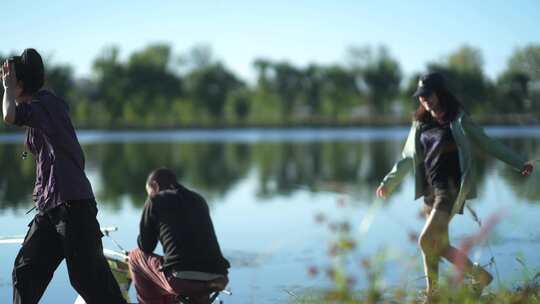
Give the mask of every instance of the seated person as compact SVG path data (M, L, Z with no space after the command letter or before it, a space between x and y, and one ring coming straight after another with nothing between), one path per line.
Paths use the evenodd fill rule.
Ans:
M177 303L178 296L189 296L192 303L208 303L208 295L215 290L223 290L228 282L228 275L229 262L223 257L218 243L205 199L195 192L188 189L179 184L175 175L170 169L161 168L153 171L149 176L146 183L148 198L145 203L140 224L140 233L138 237L138 248L129 253L129 264L139 303ZM164 257L154 254L158 239L162 244Z

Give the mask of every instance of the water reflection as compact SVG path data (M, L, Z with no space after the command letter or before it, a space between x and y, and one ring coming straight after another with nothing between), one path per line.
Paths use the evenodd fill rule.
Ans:
M28 203L31 199L31 194L32 188L35 178L35 173L34 162L29 157L23 161L22 158L23 148L22 144L16 145L11 144L0 146L0 167L2 171L0 175L0 211L10 208L20 208L32 205Z
M101 186L97 195L101 202L117 207L121 204L121 199L126 198L138 207L144 202L144 184L147 173L156 167L165 166L172 168L183 182L211 196L223 196L237 183L253 171L257 172L257 195L261 197L271 197L275 195L288 195L300 188L306 188L313 192L330 190L351 192L369 201L374 195L374 189L399 156L404 139L371 139L357 141L343 140L332 140L288 142L223 142L148 142L92 143L84 145L88 170L97 173ZM22 144L3 143L0 147L0 167L4 169L0 177L0 210L31 206L30 195L34 178L34 164L32 158L21 160ZM476 159L478 185L481 190L486 180L486 175L496 172L501 175L516 197L525 199L530 202L540 201L540 188L494 159L480 154ZM540 143L536 138L516 137L501 139L515 150L530 156L537 155Z

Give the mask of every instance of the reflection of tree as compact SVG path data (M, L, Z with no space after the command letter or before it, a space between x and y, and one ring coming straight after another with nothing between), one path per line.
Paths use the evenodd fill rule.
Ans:
M234 144L212 143L198 145L191 155L188 155L185 160L187 165L184 176L186 181L191 181L192 184L203 189L207 189L211 192L223 195L246 173L250 163L249 150L245 144Z
M361 184L362 188L369 198L373 197L375 194L374 190L392 167L397 158L393 159L395 155L400 155L395 150L391 142L385 141L375 141L366 143L362 146L366 151L364 158L361 179ZM399 146L398 151L402 148Z
M144 201L144 186L146 177L153 169L164 166L169 168L176 172L181 182L200 191L220 194L224 194L247 170L249 163L249 152L245 145L205 144L137 143L130 143L126 144L108 144L102 145L96 157L99 157L98 163L100 167L103 188L99 195L100 199L111 204L120 204L120 200L124 195L131 199L135 205L140 206Z
M289 143L258 144L253 147L253 153L259 175L259 185L258 194L264 197L270 197L274 195L289 195L300 188L315 192L320 191L344 191L350 194L369 200L374 197L374 190L399 157L403 143L399 141L374 141L358 143L343 142ZM498 161L480 152L475 154L473 164L476 170L476 179L477 187L481 190L489 174ZM515 151L525 151L526 149L514 145L510 145Z
M318 143L297 144L291 143L265 144L257 145L255 156L259 167L260 183L259 195L270 196L276 194L289 194L300 188L305 188L311 191L342 191L346 188L354 189L358 181L363 152L360 145L343 142L316 142Z
M278 143L259 143L254 145L231 143L215 143L179 144L165 143L109 144L101 146L97 155L103 182L103 189L99 196L111 204L119 203L121 196L128 196L138 206L144 201L144 184L147 174L153 169L160 166L166 166L175 170L182 182L208 194L224 195L236 182L245 177L250 167L256 166L259 180L258 195L268 197L275 195L289 195L301 188L311 191L349 191L363 198L372 198L376 187L398 158L402 147L402 141L374 141L358 143L342 142ZM476 153L474 159L477 187L481 190L489 174L498 161L482 153ZM528 194L527 198L532 200L540 198L532 190L521 191L531 184L516 182L520 174L504 174L505 178L518 196L520 192ZM503 141L514 150L525 152L530 155L537 150L537 145L522 140ZM88 149L90 158L95 154L92 149Z
M505 181L512 190L514 195L519 198L525 199L529 202L540 203L540 187L538 187L539 167L535 164L535 168L532 175L528 177L523 177L522 175L508 167L503 170L502 176ZM528 159L532 159L536 155L538 155L539 149L539 142L532 140L521 140L516 139L505 141L513 150L528 157Z
M257 162L260 183L259 187L258 194L262 196L271 196L275 194L289 194L301 187L307 187L312 188L315 182L316 173L320 167L319 162L320 161L318 144L304 144L306 145L287 143L282 143L268 144L259 144L254 147L254 156Z
M357 181L362 152L361 145L344 142L332 142L323 144L323 157L322 171L323 175L317 178L326 184L330 183L338 186L342 184L353 184Z
M263 197L271 197L277 195L289 195L301 188L311 192L328 191L345 191L368 201L373 197L375 188L399 157L403 144L402 140L357 142L342 141L297 143L258 143L254 144L236 143L110 143L85 145L87 168L98 173L101 187L95 189L100 203L119 207L126 198L138 207L145 201L144 183L149 171L165 165L175 171L182 183L204 194L212 204L212 195L223 195L239 181L247 177L247 172L257 172L257 194ZM23 146L6 144L0 147L0 167L4 168L0 178L0 209L11 208L25 208L31 205L30 197L34 181L35 164L31 156L25 161L19 160ZM524 178L497 160L482 153L476 153L474 161L477 171L476 181L480 194L485 182L494 171L500 173L516 197L523 198L529 201L540 201L540 191L534 182L536 177ZM517 139L502 141L515 151L528 155L535 155L539 149L539 141Z
M23 145L2 144L0 147L0 168L2 168L2 172L0 175L0 211L9 208L26 208L32 206L31 194L33 189L35 178L35 169L34 160L30 154L26 160L22 160L21 157L23 150Z
M132 200L134 204L139 205L144 202L144 191L145 179L149 172L156 167L168 165L162 162L169 155L169 151L160 144L149 145L147 144L115 144L102 144L96 156L100 158L97 162L102 181L102 188L100 192L96 194L101 202L109 204L117 205L121 204L120 199L123 196L127 196Z

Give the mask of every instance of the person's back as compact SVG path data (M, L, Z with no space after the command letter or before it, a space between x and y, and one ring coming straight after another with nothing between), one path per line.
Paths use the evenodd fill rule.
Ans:
M192 303L208 303L209 292L222 290L228 283L228 269L231 265L222 255L210 216L207 204L203 197L177 183L175 174L168 169L160 168L152 172L148 178L146 188L149 197L144 206L140 226L140 233L138 239L138 247L129 253L129 264L139 303L175 303L177 296L189 296ZM164 257L154 254L158 241L163 245Z
M226 275L229 264L222 254L216 237L206 201L198 194L178 184L178 189L160 191L149 199L145 205L141 222L141 232L138 239L138 245L145 253L153 253L158 238L162 245L164 254L163 269L172 269L178 271L198 271Z

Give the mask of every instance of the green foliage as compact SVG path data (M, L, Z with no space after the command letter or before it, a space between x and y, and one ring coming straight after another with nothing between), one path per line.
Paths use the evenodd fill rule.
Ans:
M481 51L470 46L466 45L460 48L456 51L448 56L448 66L452 67L456 71L460 73L477 73L481 74L483 65L483 57L482 59Z
M512 112L512 111L523 112L527 110L531 110L532 105L527 102L529 97L529 85L530 77L523 73L515 70L510 70L501 75L497 82L498 94L495 100L496 108L501 111Z
M517 49L514 53L509 60L508 65L508 70L515 72L519 72L524 74L528 76L531 80L540 80L540 44L532 44L523 48Z
M303 73L303 83L302 83L304 94L302 103L307 106L308 106L310 110L310 114L316 117L320 116L322 113L322 102L323 88L327 81L326 77L326 73L323 69L316 65L312 64L307 67L307 69Z
M479 51L468 46L464 46L449 55L447 59L441 63L434 63L428 64L428 70L442 73L446 78L448 87L458 98L462 102L466 109L474 113L480 113L489 109L490 99L489 101L488 89L491 85L489 80L485 77L482 70L483 60Z
M74 88L74 79L73 72L71 67L66 65L51 65L46 71L46 75L45 77L46 81L45 86L50 88L59 96L63 96L65 97L70 96L71 92Z
M243 85L235 76L222 65L218 63L193 70L187 75L186 80L189 92L192 99L196 104L200 105L206 109L213 119L214 121L221 122L223 118L225 106L225 103L229 94Z
M359 79L363 82L369 97L369 102L376 114L383 114L389 112L390 105L399 94L402 77L399 63L391 57L387 48L381 46L375 50L369 47L363 48L354 48L349 51L350 59Z
M126 70L123 64L119 60L119 49L113 46L108 48L103 51L102 55L95 60L93 66L94 73L96 77L95 81L96 85L96 95L94 96L97 102L101 104L107 111L114 121L110 121L114 125L118 125L118 122L123 115L123 104L126 97L124 96L126 84L125 78Z
M290 121L292 110L294 110L298 100L302 87L302 74L300 70L286 62L279 62L272 65L273 76L270 80L270 87L279 98L281 105L281 109L282 119L286 122Z
M93 63L93 73L89 79L75 79L71 66L46 62L46 85L70 104L75 124L81 127L104 128L240 125L273 125L315 123L347 124L360 118L369 123L375 123L400 114L404 121L410 119L410 113L419 105L411 96L416 88L419 72L404 80L399 62L392 57L388 49L383 46L375 48L369 46L350 48L346 65L340 64L296 66L284 61L274 61L267 58L258 58L252 63L257 76L254 84L247 84L213 56L211 48L206 45L196 45L184 54L174 55L169 44L150 44L121 60L119 47L113 46L106 47ZM540 45L532 44L516 50L509 60L507 69L494 81L484 76L482 55L479 49L466 45L459 48L440 61L428 63L427 71L438 71L444 74L450 89L471 113L478 116L501 114L535 115L540 108Z
M249 90L243 88L241 89L237 89L230 93L227 99L226 103L226 107L227 117L228 121L236 121L241 124L246 124L252 103L252 97Z
M353 74L338 66L331 66L323 70L323 75L322 94L326 100L330 103L332 117L337 120L339 114L345 111L352 106L357 92L354 73Z

